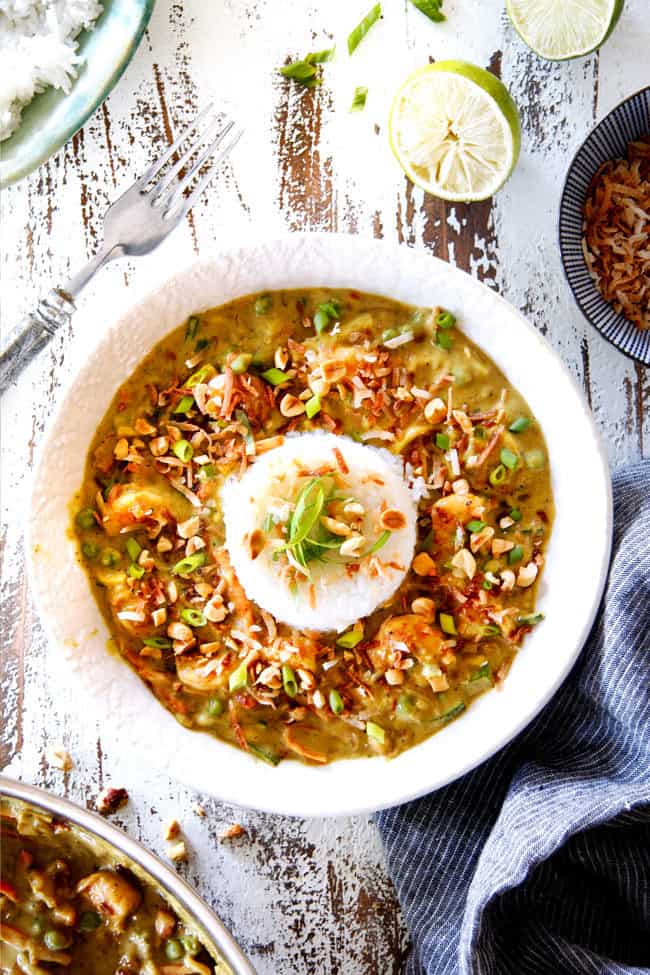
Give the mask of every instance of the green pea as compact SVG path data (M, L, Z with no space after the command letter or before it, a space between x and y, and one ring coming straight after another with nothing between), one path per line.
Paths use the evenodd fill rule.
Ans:
M86 542L81 545L82 552L85 557L89 559L95 559L99 553L99 546L92 542Z
M524 459L527 467L531 469L540 469L544 467L545 463L545 459L543 451L539 449L533 449L528 451L524 455Z
M83 932L89 932L98 928L101 923L101 917L94 911L83 911L80 916L78 925L78 929Z
M119 563L120 559L120 553L114 549L110 548L106 548L101 552L100 559L100 563L105 567L113 567Z
M381 341L384 342L388 341L394 338L399 334L397 328L389 328L382 331Z
M257 316L262 316L268 314L272 306L272 297L268 294L264 294L257 298L254 304L254 311Z
M44 936L44 943L47 948L54 951L62 950L69 946L70 940L68 936L62 932L55 929L51 929L46 932Z
M95 527L97 523L93 509L89 508L81 509L76 516L76 523L80 528L87 529Z
M188 934L181 936L180 940L185 950L190 956L194 956L198 954L201 948L201 944L196 936Z
M330 317L325 310L319 308L314 315L313 320L317 334L320 334L328 328L330 321Z
M234 358L230 364L233 373L238 375L245 373L252 360L252 355L247 353L241 353Z
M165 956L171 961L176 961L181 959L184 955L183 947L179 939L171 938L165 942Z
M44 921L40 918L35 918L31 923L30 928L32 935L38 936L42 934L44 927Z
M205 707L206 714L210 717L213 718L219 717L223 712L224 706L221 700L217 696L209 699Z

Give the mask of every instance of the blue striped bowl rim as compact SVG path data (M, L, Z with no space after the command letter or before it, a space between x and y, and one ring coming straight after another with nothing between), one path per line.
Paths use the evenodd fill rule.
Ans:
M563 269L578 306L589 321L605 338L623 353L645 365L650 365L650 330L640 330L604 300L589 274L582 250L582 237L583 207L589 185L597 169L606 161L624 156L628 143L650 133L650 85L629 97L603 118L588 136L576 153L567 173L559 210L559 240Z

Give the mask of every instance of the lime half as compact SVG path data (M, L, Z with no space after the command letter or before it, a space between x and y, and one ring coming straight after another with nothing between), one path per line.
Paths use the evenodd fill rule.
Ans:
M414 183L436 196L449 201L476 201L488 198L505 183L515 166L520 148L520 124L516 106L505 86L493 75L482 68L460 61L445 61L426 66L414 72L399 90L394 100L389 121L389 134L392 149L405 172Z
M525 43L538 55L549 60L563 60L582 56L595 50L605 41L615 26L623 8L623 0L507 0L508 14L515 28Z

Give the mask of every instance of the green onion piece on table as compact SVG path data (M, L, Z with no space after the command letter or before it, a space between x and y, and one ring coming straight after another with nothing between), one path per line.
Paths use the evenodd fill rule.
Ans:
M317 68L305 60L295 62L291 63L279 69L280 73L285 77L289 78L306 87L313 87L320 84Z
M229 691L232 693L242 689L246 687L248 683L248 673L246 661L244 661L229 675Z
M355 27L348 37L347 43L349 55L352 55L360 43L375 23L381 18L382 14L381 4L377 2L359 24Z
M447 20L441 9L442 0L410 0L413 6L434 22L439 23Z
M186 557L175 564L172 571L175 575L185 576L189 575L205 564L207 557L205 551L201 550L191 555Z
M354 112L362 111L365 107L367 98L368 88L364 86L357 86L355 89L352 102L349 111Z

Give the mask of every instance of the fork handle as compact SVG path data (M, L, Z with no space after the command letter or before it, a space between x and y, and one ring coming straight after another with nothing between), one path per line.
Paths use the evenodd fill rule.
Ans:
M3 336L0 342L0 394L4 393L21 372L44 347L63 325L69 322L75 307L71 297L61 289L52 289L38 304L35 310L29 314L11 330L7 336Z

